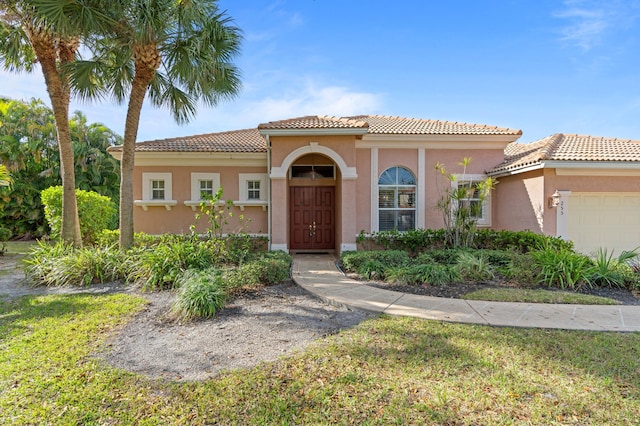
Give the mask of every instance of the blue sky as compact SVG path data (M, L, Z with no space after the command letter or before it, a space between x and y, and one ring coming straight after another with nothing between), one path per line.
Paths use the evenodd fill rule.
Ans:
M390 1L366 0L222 0L218 2L244 31L243 51L237 62L243 73L243 90L239 97L214 109L201 108L196 118L186 125L177 126L166 111L144 107L137 140L146 140L254 127L263 122L312 114L331 115L381 114L495 125L523 130L522 142L533 141L557 132L640 139L640 0L504 0ZM21 99L40 97L49 103L41 75L0 73L0 95ZM102 122L122 135L125 107L108 102L97 104L73 104L71 108L83 110L91 122Z

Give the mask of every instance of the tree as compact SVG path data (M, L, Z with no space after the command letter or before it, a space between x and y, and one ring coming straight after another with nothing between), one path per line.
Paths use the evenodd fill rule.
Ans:
M447 172L443 164L436 163L435 168L437 175L446 177L444 188L438 183L440 195L437 205L443 216L445 231L445 243L450 247L471 247L477 228L478 219L481 215L483 205L497 181L490 177L477 181L470 180L467 175L466 170L472 158L465 157L459 165L463 167L462 175L457 175Z
M39 192L48 187L61 185L59 153L57 147L55 123L51 109L38 99L27 102L15 100L0 100L0 163L6 166L14 179L14 185L10 188L0 187L0 207L3 211L0 221L0 225L10 229L13 236L40 236L45 234L47 230ZM82 112L76 111L71 117L70 126L75 163L75 174L77 186L87 191L94 191L114 199L119 194L119 166L116 160L107 153L107 147L121 143L122 138L100 123L88 123Z
M133 187L132 178L135 161L135 146L142 107L147 93L152 106L168 108L178 123L186 123L195 115L199 100L209 106L215 106L222 100L231 99L238 94L240 87L239 71L231 61L239 52L241 33L224 12L220 12L214 0L177 1L173 0L122 0L109 3L108 10L114 23L109 33L95 43L93 61L76 62L73 74L74 87L78 87L81 96L88 97L110 94L119 102L128 102L121 163L120 204L120 246L128 249L133 243Z
M58 149L60 153L60 166L63 188L63 212L62 239L77 246L81 245L81 239L75 192L75 179L73 154L69 124L70 87L68 79L62 71L65 66L75 60L80 42L80 26L74 31L71 25L64 27L54 25L42 15L36 5L37 1L19 0L2 0L0 4L0 61L5 68L11 71L33 71L35 61L39 63L49 95L56 124Z

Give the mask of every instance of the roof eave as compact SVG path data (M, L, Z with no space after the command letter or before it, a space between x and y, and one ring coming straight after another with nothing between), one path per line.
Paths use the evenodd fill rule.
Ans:
M368 128L322 128L320 129L260 129L259 131L262 136L317 136L322 135L326 136L337 135L363 135L368 132Z

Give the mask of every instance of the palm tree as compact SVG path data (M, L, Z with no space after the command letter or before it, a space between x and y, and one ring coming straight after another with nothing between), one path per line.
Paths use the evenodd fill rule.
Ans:
M74 87L81 87L80 96L92 97L109 92L119 102L128 102L121 163L120 202L120 248L129 248L133 243L133 189L132 178L135 159L135 145L143 103L147 94L152 105L169 109L178 123L185 123L194 116L199 100L209 106L215 106L222 100L231 99L238 94L240 87L239 70L230 62L239 52L241 33L224 12L219 11L215 0L176 1L172 0L123 0L111 2L109 8L114 24L106 38L98 41L94 46L94 61L76 62L73 79Z
M63 240L77 246L81 245L81 239L75 192L75 180L73 155L69 125L70 88L68 79L62 71L65 66L75 60L79 44L79 34L53 25L42 16L36 6L35 1L19 0L8 1L4 0L0 2L0 62L7 70L33 72L35 62L39 62L50 98L56 124L58 148L60 153L61 175L63 186L63 216L61 236Z

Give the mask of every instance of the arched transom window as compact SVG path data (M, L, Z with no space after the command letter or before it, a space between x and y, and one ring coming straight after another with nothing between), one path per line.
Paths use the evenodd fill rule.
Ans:
M411 171L403 167L396 166L386 169L381 175L378 182L378 188L379 200L378 204L379 226L379 231L391 230L406 231L415 228L416 196L416 180Z

